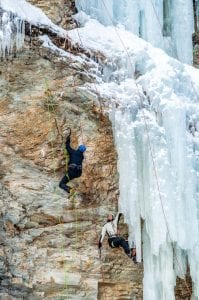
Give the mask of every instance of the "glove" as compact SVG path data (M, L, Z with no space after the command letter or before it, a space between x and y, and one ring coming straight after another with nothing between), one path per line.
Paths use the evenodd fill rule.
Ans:
M99 240L98 246L99 250L102 246L102 244Z

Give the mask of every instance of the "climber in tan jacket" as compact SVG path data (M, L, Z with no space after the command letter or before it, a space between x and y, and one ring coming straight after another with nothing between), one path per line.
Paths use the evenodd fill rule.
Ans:
M117 248L121 246L124 250L128 257L132 258L135 263L136 261L136 249L134 248L130 249L128 241L123 238L125 237L120 236L118 233L118 225L120 218L122 214L118 212L115 218L113 214L109 214L107 217L107 223L103 226L100 237L98 246L100 250L101 249L103 240L106 234L108 235L108 242L110 247L113 248Z

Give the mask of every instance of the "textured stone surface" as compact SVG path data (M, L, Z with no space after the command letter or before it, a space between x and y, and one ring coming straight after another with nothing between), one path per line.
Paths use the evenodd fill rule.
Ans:
M78 88L86 81L92 80L87 76L82 76L80 71L84 68L81 64L69 61L62 61L47 50L43 49L35 38L30 46L28 42L22 53L18 54L16 58L1 63L1 73L0 84L3 88L0 93L0 162L1 191L0 248L0 278L1 282L0 295L4 300L9 294L14 299L104 299L105 286L109 287L110 293L118 287L114 293L116 298L134 294L134 286L136 285L135 294L141 294L142 270L131 262L121 250L110 251L105 241L100 262L97 247L98 237L108 211L116 211L117 207L118 191L116 164L117 157L114 148L111 126L108 119L100 109L95 98L86 92L82 93ZM58 188L58 183L65 170L65 159L63 155L61 138L56 127L55 118L60 129L70 126L72 130L72 143L75 148L82 140L86 143L88 148L83 176L72 183L81 193L69 200L64 192ZM122 289L126 284L125 293Z
M105 240L100 261L97 246L99 233L108 212L117 210L118 190L118 175L116 169L117 156L114 149L111 125L108 118L100 108L95 97L86 91L82 92L79 88L87 81L91 81L93 77L81 73L89 67L78 63L71 63L70 59L63 61L49 51L41 47L36 37L31 46L27 43L24 51L15 58L0 63L1 72L0 79L0 210L0 299L72 299L101 300L142 299L142 282L143 274L142 265L134 265L120 249L111 250ZM65 170L65 160L62 149L62 141L55 122L56 117L60 132L66 127L72 127L72 143L75 148L82 141L86 143L88 148L83 175L80 179L73 181L72 185L80 192L77 196L68 199L65 193L58 188L58 183ZM42 8L56 23L68 28L74 25L70 18L74 10L72 1L52 1L32 0L28 1L35 4ZM175 299L188 299L184 282L180 281L176 290L178 295ZM127 233L127 228L121 225L120 229L122 233Z
M38 7L44 11L45 11L46 15L55 23L60 26L66 29L73 28L74 28L74 22L72 18L72 13L73 15L76 11L75 4L75 0L49 0L51 1L43 0L28 0L30 3Z

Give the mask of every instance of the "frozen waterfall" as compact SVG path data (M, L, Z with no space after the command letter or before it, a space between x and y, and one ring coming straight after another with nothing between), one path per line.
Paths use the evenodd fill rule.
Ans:
M192 299L197 300L199 295L199 149L199 71L182 63L168 56L161 50L152 46L123 28L107 27L90 18L83 13L78 13L77 18L85 27L69 32L69 36L78 43L80 36L83 46L92 50L101 52L106 57L105 64L95 73L99 75L102 68L102 75L97 77L97 82L95 86L91 84L83 88L99 92L102 96L109 99L109 114L112 122L118 156L119 185L120 191L119 208L125 214L125 219L129 226L130 239L136 242L138 260L141 261L143 252L144 272L144 300L175 300L174 289L177 276L183 278L187 271L187 265L191 266L190 271L193 282L193 290Z
M165 50L168 54L173 56L186 63L192 64L192 35L194 28L193 4L192 0L157 0L159 1L151 0L108 0L110 1L102 0L76 0L76 4L79 10L82 10L93 17L99 20L102 24L109 25L116 25L121 24L128 30L148 41L156 47L159 47Z

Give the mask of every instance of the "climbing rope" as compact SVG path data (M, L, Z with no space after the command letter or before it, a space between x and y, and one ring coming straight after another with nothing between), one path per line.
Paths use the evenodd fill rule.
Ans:
M63 136L61 132L60 131L56 118L56 113L55 108L49 100L50 97L52 97L51 91L50 91L47 80L45 80L46 90L47 110L48 108L49 119L51 122L51 115L53 115L54 119L55 126L57 130L59 135L60 135L62 140L62 145L63 143ZM67 264L65 260L64 263L64 267L63 265L64 271L64 289L62 292L63 294L66 290L67 291L68 284L67 269ZM51 150L51 152L53 156L53 170L54 178L56 178L55 159L55 153L52 140L51 142L50 140ZM64 261L64 240L61 235L61 232L60 234L61 248L61 253ZM63 221L61 214L60 215L58 219L58 223L62 225L64 224ZM56 197L55 189L53 189L53 192ZM63 207L62 209L62 216L63 214ZM62 300L62 295L61 298ZM51 110L50 108L51 106Z
M168 236L171 242L176 260L177 263L180 271L183 274L181 266L178 260L176 252L174 248L167 219L166 214L164 209L163 200L161 195L159 181L156 167L155 162L154 154L153 154L151 142L149 134L149 129L145 113L144 114L144 110L142 110L143 118L144 118L145 128L147 136L148 143L149 145L150 153L152 160L153 168L155 176L157 186L158 194L161 205L162 210L165 221L166 229L167 227ZM131 58L125 45L125 44L120 36L120 35L117 29L114 25L114 23L110 14L104 1L105 0L102 0L102 2L112 23L114 29L129 59L130 65L133 71L134 71L133 65L131 61ZM140 100L141 107L143 107L143 102L137 82L135 81L136 86ZM183 279L185 283L187 290L190 296L191 296L191 292L185 277L183 275ZM139 102L135 99L135 100L138 104L139 106Z
M98 252L100 263L101 273L102 277L102 281L106 283L104 273L102 266L102 264L101 261L102 263L101 249L99 249ZM94 82L95 91L96 89L96 94L97 94L100 105L100 113L103 114L101 99L95 83ZM84 47L79 30L78 26L78 22L76 28L80 43L83 48L84 48ZM94 221L94 227L97 241L99 238L99 236L97 228L97 222ZM108 299L107 293L107 289L104 285L104 293L105 299ZM83 133L83 129L82 124L80 124L81 126L81 134ZM93 214L94 215L95 213L94 208L92 206ZM74 85L75 87L75 83L74 81Z
M103 282L105 282L104 275L101 262L101 252L99 252L100 265L102 277ZM81 120L81 116L80 119L80 124L81 138L84 143L83 132L84 132L83 129L83 125ZM73 86L75 94L77 95L77 92L75 88L77 86L76 83L74 75L73 78ZM96 240L98 240L98 236L100 235L98 235L97 226L97 222L94 222L95 229L96 235ZM82 40L78 29L78 25L77 23L77 28L76 28L78 33L79 39L82 46L83 46ZM108 299L107 295L107 291L105 285L104 288L105 299ZM85 169L87 169L87 162L85 159ZM95 214L95 212L93 207L92 206L93 214L94 216ZM102 107L100 102L100 107L102 113ZM78 106L78 111L80 116L80 110ZM71 59L72 61L72 58Z

